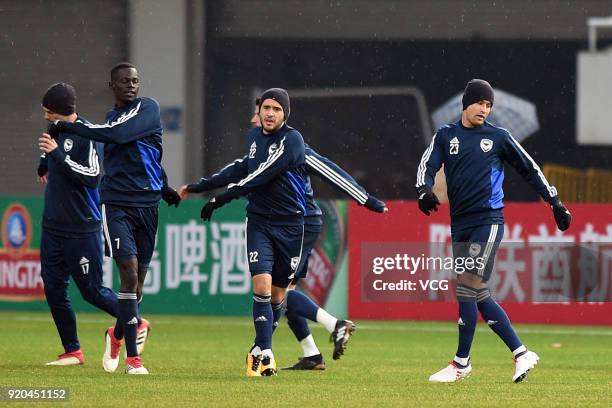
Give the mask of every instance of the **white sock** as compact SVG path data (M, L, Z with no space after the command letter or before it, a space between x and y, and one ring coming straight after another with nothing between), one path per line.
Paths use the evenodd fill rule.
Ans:
M251 355L256 356L260 355L262 353L260 348L259 346L255 346L251 351Z
M469 356L464 358L463 358L456 356L455 356L453 360L457 363L463 366L467 366L469 362Z
M519 354L528 350L527 349L524 345L519 346L516 350L512 351L513 357L515 357Z
M303 357L308 357L316 355L321 354L315 343L313 336L311 334L299 342L303 350Z
M262 357L269 357L273 358L273 354L271 349L266 349L261 351Z
M336 323L338 320L323 309L319 308L317 311L316 316L316 321L321 324L326 328L329 333L331 333L334 331Z

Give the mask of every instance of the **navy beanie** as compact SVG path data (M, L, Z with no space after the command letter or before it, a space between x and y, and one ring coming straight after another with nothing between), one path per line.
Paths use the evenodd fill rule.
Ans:
M62 83L57 83L49 87L45 93L42 100L42 106L55 113L66 116L74 113L76 109L76 93L74 88L70 84Z
M290 101L289 96L286 90L281 88L271 88L265 91L264 91L259 100L258 104L260 109L262 103L267 99L272 99L279 103L283 109L284 115L284 119L286 122L290 114Z
M470 105L479 101L483 100L490 101L492 105L494 101L494 93L493 89L490 84L486 81L481 79L472 79L466 85L462 99L462 105L464 110Z

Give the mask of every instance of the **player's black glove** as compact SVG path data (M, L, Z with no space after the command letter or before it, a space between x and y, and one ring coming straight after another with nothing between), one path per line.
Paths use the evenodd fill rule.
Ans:
M168 186L163 186L161 190L162 199L169 204L167 205L170 206L175 206L177 209L179 205L181 201L181 200L180 196L176 190Z
M40 178L41 177L45 176L48 172L48 159L46 153L43 153L40 157L39 161L39 165L37 169L37 174Z
M364 205L366 208L372 211L380 213L383 213L386 206L384 202L380 200L375 197L370 195Z
M219 195L212 198L202 207L200 215L203 221L210 221L214 211L219 208L230 202L233 198L227 194L224 193Z
M563 231L567 230L570 226L572 219L571 213L569 211L563 204L560 200L556 200L551 206L556 223L559 230Z
M37 173L39 177L41 177L45 176L48 172L48 168L47 164L40 163L37 169Z
M437 197L426 184L417 188L418 202L419 209L426 215L429 216L432 210L437 212L438 211L437 207L440 203Z
M66 122L60 121L56 121L55 123L51 123L48 127L47 133L52 137L50 138L56 139L58 138L60 133L64 131L64 123Z

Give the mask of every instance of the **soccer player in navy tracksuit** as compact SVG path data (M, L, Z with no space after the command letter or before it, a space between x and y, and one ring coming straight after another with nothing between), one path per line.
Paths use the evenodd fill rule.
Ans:
M273 88L264 92L260 100L260 114L263 128L253 128L247 135L247 153L245 171L240 181L230 184L225 192L212 198L202 209L201 216L204 221L210 220L213 211L234 199L248 194L247 217L247 255L253 283L253 317L256 334L255 346L247 356L247 376L276 375L276 365L272 351L273 311L271 303L281 304L287 288L301 263L304 233L304 216L306 209L306 175L303 138L299 132L285 124L289 114L289 97L285 89Z
M325 362L308 327L307 319L320 322L331 334L334 344L333 358L338 359L342 355L355 326L351 321L337 319L301 292L293 291L300 279L306 278L308 267L308 260L320 233L322 225L321 210L315 200L309 178L307 175L306 202L306 213L304 217L304 236L302 264L289 286L286 298L288 324L302 348L304 355L296 364L286 369L307 370L321 370L325 368ZM373 211L386 213L387 209L383 202L372 196L347 173L335 163L321 155L305 144L305 160L308 173L316 174L337 188L343 191L360 204ZM223 187L240 180L245 172L246 156L224 167L221 171L210 176L202 178L199 182L183 186L180 191L181 198L185 199L189 193L199 193ZM282 313L282 303L272 303L273 315L273 330L275 330ZM255 112L250 122L255 127L261 127L258 98L255 104Z
M116 294L102 284L102 255L100 199L97 188L101 177L101 167L99 157L101 150L100 145L70 133L60 133L56 139L52 139L49 134L44 133L39 140L39 148L43 153L38 173L40 181L46 182L41 241L41 275L48 304L63 345L65 353L46 365L75 365L84 363L84 357L77 335L76 317L68 295L68 284L71 275L85 301L116 317L118 314L118 300ZM76 93L71 85L57 82L47 90L42 101L43 117L50 122L61 120L72 122L85 119L76 115Z
M158 204L161 198L177 207L180 200L177 193L166 185L162 165L162 130L159 104L151 98L138 98L139 82L138 72L134 66L128 63L121 63L112 68L110 85L115 97L115 108L107 113L105 125L94 125L78 121L74 123L57 122L51 130L75 133L85 138L104 143L104 176L100 188L103 223L107 254L115 259L119 269L121 285L119 296L119 317L116 325L106 331L106 347L103 359L103 368L109 372L114 372L118 366L121 341L125 336L127 356L126 374L148 374L137 351L137 329L139 325L138 301L141 297L143 285L154 248L158 221ZM142 319L140 325L149 323Z
M507 162L518 171L521 175L552 208L556 224L561 231L565 231L571 224L571 215L559 199L555 188L548 183L539 167L507 130L493 125L486 121L494 103L494 92L489 83L478 78L468 82L462 98L463 108L461 120L443 127L438 130L422 157L417 173L416 187L419 198L419 208L428 216L432 210L437 211L438 199L431 190L436 173L444 163L451 216L451 231L454 257L481 259L475 268L457 276L457 295L459 310L459 342L456 355L449 365L431 376L429 380L433 382L453 382L468 376L471 372L470 351L479 312L488 325L503 341L512 353L515 361L514 382L521 382L538 362L539 356L523 345L502 308L493 299L486 284L492 271L496 251L503 236L504 223L502 186L504 177L503 163Z

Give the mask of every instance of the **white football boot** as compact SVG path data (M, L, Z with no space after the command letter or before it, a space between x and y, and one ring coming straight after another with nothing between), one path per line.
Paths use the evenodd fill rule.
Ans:
M432 375L428 378L430 382L451 383L466 378L471 374L472 368L471 363L468 363L467 367L463 368L459 368L456 362L450 361L448 366Z
M149 373L147 369L142 365L141 358L138 356L134 357L127 357L126 364L127 362L125 373L133 375L148 375Z
M512 379L513 383L519 383L523 381L527 376L530 370L533 369L539 360L539 356L535 353L529 350L519 357L514 359L515 365L515 373Z

